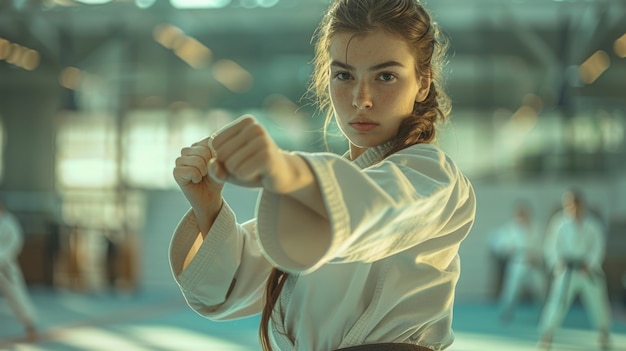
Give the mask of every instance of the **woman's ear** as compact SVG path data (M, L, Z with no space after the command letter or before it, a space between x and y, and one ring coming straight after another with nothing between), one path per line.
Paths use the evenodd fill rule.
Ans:
M415 102L418 103L422 102L425 100L429 93L431 82L431 77L430 75L426 75L419 78L418 83L419 87L415 98Z

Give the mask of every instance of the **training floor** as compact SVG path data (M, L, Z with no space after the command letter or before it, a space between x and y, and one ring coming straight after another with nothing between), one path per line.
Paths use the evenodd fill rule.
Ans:
M128 296L106 295L87 295L63 291L34 290L30 292L38 310L40 338L35 342L26 342L21 326L10 312L0 294L0 350L39 351L214 351L260 351L257 336L258 317L230 322L212 322L197 315L187 307L179 294L175 290L141 292ZM539 310L538 306L524 305L519 307L514 319L509 323L502 323L498 317L496 306L490 303L478 304L456 303L454 326L457 341L446 351L536 351L538 335L536 327ZM552 351L597 351L597 335L591 328L585 311L575 304L568 314L562 327L555 336ZM626 312L622 306L613 306L612 351L626 351Z

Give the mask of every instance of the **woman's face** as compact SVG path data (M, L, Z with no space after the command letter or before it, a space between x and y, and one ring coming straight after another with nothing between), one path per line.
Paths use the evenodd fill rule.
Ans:
M331 60L329 90L332 104L339 127L350 142L351 155L353 159L362 153L365 149L382 144L394 137L397 133L401 122L412 113L415 102L423 101L427 96L430 83L430 78L418 78L415 71L416 61L406 42L379 29L373 32L361 35L356 35L349 33L335 35L331 38L329 51Z

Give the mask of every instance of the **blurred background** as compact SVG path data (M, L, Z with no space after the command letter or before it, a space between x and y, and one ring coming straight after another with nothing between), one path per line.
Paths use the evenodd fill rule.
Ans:
M245 112L257 116L284 149L326 151L322 131L323 119L306 95L313 49L310 39L329 0L0 0L0 196L25 229L25 245L18 259L28 286L33 291L63 291L81 295L106 294L133 296L152 291L177 291L168 266L167 250L173 229L188 207L171 174L179 149L204 137ZM622 307L626 299L626 0L424 0L451 43L446 86L454 104L450 123L443 131L439 143L454 158L476 187L478 210L475 226L461 249L463 268L456 299L469 303L493 300L500 288L501 270L488 249L491 233L512 217L514 203L521 199L531 204L533 221L541 233L559 206L562 192L573 185L582 190L590 207L604 223L609 247L604 265L611 303ZM225 195L242 220L253 217L257 192L227 185ZM327 146L336 153L346 150L346 143L331 130Z

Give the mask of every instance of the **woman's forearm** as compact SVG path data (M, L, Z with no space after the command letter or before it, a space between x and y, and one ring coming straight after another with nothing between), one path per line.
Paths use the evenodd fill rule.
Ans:
M203 210L194 208L193 211L200 232L198 234L193 244L189 250L184 260L182 269L184 270L193 259L199 250L205 238L216 219L223 205L223 200L220 198L219 202L217 202L217 205L211 208Z
M202 238L205 238L216 219L223 205L223 200L220 196L219 200L215 201L213 205L208 208L193 208L194 215L195 215L198 227L199 227Z
M288 164L291 169L292 179L292 185L288 191L284 195L291 197L323 218L328 220L328 214L325 206L320 188L314 173L306 160L301 156L291 153L286 154Z

